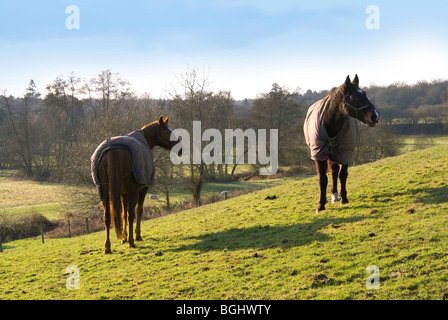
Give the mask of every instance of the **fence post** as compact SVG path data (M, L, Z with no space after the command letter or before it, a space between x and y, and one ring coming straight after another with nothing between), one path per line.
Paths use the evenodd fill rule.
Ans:
M68 237L71 238L71 224L69 219L68 222Z
M42 243L44 243L44 225L42 224L40 224L41 239Z
M89 234L90 233L89 228L89 224L88 217L85 218L86 224L86 233Z

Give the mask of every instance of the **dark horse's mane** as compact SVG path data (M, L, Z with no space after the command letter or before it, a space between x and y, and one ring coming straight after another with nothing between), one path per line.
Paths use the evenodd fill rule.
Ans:
M333 87L329 92L327 96L330 104L324 116L325 123L328 134L333 137L336 136L340 129L344 123L346 117L348 116L345 108L343 102L343 92L341 87Z

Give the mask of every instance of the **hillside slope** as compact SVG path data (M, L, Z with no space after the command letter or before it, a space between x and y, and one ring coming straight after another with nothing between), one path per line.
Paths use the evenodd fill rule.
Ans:
M344 207L339 204L327 204L327 210L318 215L314 214L318 197L316 177L291 182L284 185L152 220L142 223L142 241L135 250L121 245L117 239L112 242L112 255L102 255L104 232L67 239L47 239L44 245L36 238L3 244L3 251L0 255L0 299L442 299L448 295L448 166L445 145L432 148L349 169L348 190L350 203ZM79 289L66 289L66 268L72 265L79 269ZM366 273L367 266L376 266L379 271L380 289L366 288L366 279L374 274ZM266 196L275 194L278 198L274 200L264 200Z

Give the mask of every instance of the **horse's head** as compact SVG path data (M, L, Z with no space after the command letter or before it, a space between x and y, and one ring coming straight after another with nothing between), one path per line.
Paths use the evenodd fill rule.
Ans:
M163 116L160 116L157 122L158 125L156 139L156 145L165 149L170 150L177 144L180 142L179 138L178 138L174 135L172 130L168 125L169 120L169 116L168 116L164 119L163 120Z
M156 146L158 146L167 150L170 150L181 141L175 136L172 130L168 125L169 119L169 115L165 119L161 115L158 120L146 125L142 128L144 132L145 137L151 149Z
M357 75L356 75L352 83L348 75L345 82L341 87L343 94L343 100L345 109L348 116L355 118L373 128L379 121L380 114L372 103L368 99L366 94L363 90L359 88L359 79Z

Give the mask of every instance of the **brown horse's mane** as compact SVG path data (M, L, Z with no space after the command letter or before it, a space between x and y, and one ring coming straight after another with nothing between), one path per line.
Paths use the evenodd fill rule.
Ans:
M154 121L150 123L143 126L142 129L143 130L147 129L149 127L158 123L157 119L156 121Z
M328 108L325 113L324 118L326 129L330 136L336 136L343 124L345 120L348 115L344 107L343 98L343 91L342 87L333 87L329 92L327 96L330 100L330 104Z
M150 148L151 149L153 149L156 144L157 144L155 131L159 130L158 129L158 125L159 125L158 121L153 121L155 122L152 122L143 126L142 129L144 133L145 138L147 141Z

